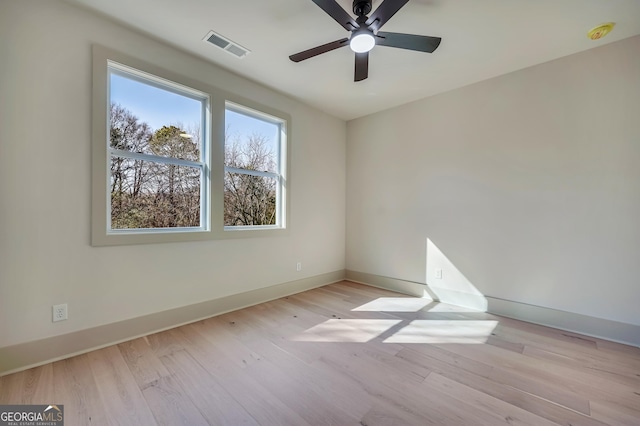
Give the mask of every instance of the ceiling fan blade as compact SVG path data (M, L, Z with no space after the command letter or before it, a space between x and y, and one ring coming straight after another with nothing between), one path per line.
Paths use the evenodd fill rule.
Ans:
M339 40L338 40L294 54L288 57L294 62L299 62L310 58L348 45L349 38L344 38Z
M348 31L352 31L360 27L353 18L334 0L311 0L316 4Z
M441 37L434 37L399 33L383 32L381 31L377 33L376 40L376 45L386 46L430 53L436 50L441 41Z
M376 32L401 8L410 0L384 0L371 16L370 16L366 22L366 24L372 31Z
M365 52L361 53L355 53L355 66L354 81L361 81L368 78L368 66L369 52Z

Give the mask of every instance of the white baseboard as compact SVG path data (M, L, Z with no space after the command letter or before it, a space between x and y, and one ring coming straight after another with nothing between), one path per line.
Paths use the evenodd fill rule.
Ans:
M403 280L371 274L356 271L348 270L346 272L346 279L350 281L384 289L412 296L429 298L432 300L437 300L436 296L430 293L424 294L429 291L427 286L423 284L415 282Z
M430 287L424 284L355 271L346 270L346 279L352 281L406 294L452 304L459 304L452 301L462 300L461 306L484 311L494 314L598 338L633 346L640 347L640 326L636 325L533 305L487 296L481 296ZM482 308L483 303L486 308Z
M640 326L631 324L564 311L491 297L487 297L488 303L488 312L499 315L581 334L633 346L640 347Z
M0 348L0 376L9 374L95 350L147 335L265 302L326 285L343 280L345 276L344 269L311 277L212 300L143 316L61 335Z

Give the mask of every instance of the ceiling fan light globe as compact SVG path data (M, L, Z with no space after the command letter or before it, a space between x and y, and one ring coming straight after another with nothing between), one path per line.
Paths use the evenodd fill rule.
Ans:
M354 52L358 53L362 53L370 51L375 45L375 40L373 35L368 33L355 33L351 38L349 43L350 47Z

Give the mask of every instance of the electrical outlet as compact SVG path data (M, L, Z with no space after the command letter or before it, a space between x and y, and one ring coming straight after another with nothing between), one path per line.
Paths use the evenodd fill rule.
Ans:
M297 262L296 267L296 271L298 271L298 272L302 270L302 264L301 262Z
M58 305L53 305L53 317L51 321L56 322L69 319L68 318L67 308L67 304L62 304Z
M436 270L435 268L435 278L438 279L442 279L442 270L441 268L437 268Z

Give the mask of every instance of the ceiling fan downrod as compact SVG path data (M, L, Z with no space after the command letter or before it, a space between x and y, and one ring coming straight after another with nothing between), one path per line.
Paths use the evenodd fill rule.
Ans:
M361 17L367 15L371 12L372 8L372 4L371 0L354 0L353 3L353 12L356 16Z

